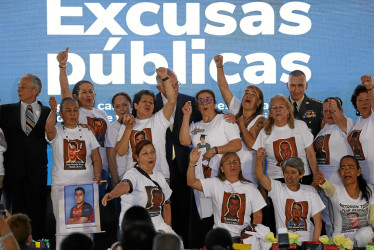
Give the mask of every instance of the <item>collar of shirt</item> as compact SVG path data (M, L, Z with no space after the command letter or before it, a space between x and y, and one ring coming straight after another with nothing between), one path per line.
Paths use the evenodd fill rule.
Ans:
M39 117L41 112L41 108L38 102L36 101L33 103L31 103L32 109L33 107L33 112L35 120L35 122L37 121ZM21 110L24 112L21 112L21 115L24 115L26 111L27 107L30 104L25 103L21 101Z
M301 105L305 97L305 94L300 100L296 101L298 110L300 110ZM295 99L294 101L290 95L290 99L292 106L293 104L295 101Z

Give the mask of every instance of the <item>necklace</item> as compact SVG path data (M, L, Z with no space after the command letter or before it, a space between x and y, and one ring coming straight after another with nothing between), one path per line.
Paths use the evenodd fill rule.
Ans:
M66 133L64 124L62 122L61 126L62 124L63 132L65 137L69 142L69 138L67 134ZM79 138L81 141L82 137L81 128L79 124L77 124L79 134Z

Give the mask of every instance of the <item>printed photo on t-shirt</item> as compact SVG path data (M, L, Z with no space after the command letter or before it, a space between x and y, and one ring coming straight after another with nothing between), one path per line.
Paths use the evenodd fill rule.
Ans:
M246 199L245 194L233 193L224 192L223 197L222 207L221 220L222 223L238 225L243 225L244 221L244 217L246 206Z
M140 141L145 140L152 142L152 133L150 128L144 128L144 129L139 131L137 130L132 130L130 134L130 145L131 145L133 161L136 162L135 153L136 146Z
M339 204L340 208L340 212L342 219L342 232L349 232L354 231L362 227L370 226L369 225L369 220L368 216L369 212L369 201L364 204L358 205L360 204L343 204L342 202Z
M83 184L81 185L75 185L65 186L64 190L65 204L65 224L89 223L95 221L94 210L94 189L93 184Z
M85 141L83 141L76 139L72 140L66 139L63 140L64 148L63 146L64 154L64 170L79 170L86 169L85 165L86 159L86 148Z
M147 200L146 208L150 216L151 217L155 217L161 214L162 209L162 205L164 204L165 197L162 191L156 186L145 186L145 187L147 194L148 199Z
M362 146L359 139L360 138L361 130L354 130L350 132L347 139L349 144L350 144L354 157L358 160L365 160L365 156L363 151Z
M97 140L101 147L104 147L105 145L105 136L107 128L107 124L105 120L103 118L93 117L87 117L87 123L93 130L93 132Z
M329 165L330 163L329 143L329 140L331 135L330 134L326 134L324 135L319 136L314 140L313 144L316 154L317 161L319 165Z
M276 141L273 142L273 145L274 155L277 161L277 166L280 166L283 161L292 157L296 157L298 154L295 139L295 137L289 137L291 138L280 139Z
M286 224L288 230L293 231L306 231L307 229L307 224L308 206L308 202L306 201L296 201L293 199L287 199L286 201L285 210L286 220L285 224Z

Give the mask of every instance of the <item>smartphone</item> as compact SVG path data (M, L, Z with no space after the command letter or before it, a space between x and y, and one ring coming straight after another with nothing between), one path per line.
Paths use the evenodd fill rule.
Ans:
M0 204L0 215L1 215L5 218L7 218L5 209L5 205L1 203Z

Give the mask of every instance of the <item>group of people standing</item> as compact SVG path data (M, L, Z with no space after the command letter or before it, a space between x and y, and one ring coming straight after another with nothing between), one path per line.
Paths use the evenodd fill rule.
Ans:
M46 193L47 161L46 146L50 143L53 153L52 184L51 196L56 223L56 233L59 234L58 185L82 184L94 181L101 186L100 197L103 207L121 198L117 224L121 224L124 213L134 205L145 206L157 230L180 235L186 248L197 248L203 246L205 236L212 226L226 228L238 243L253 224L265 224L273 230L283 228L300 233L302 241L317 241L323 229L328 234L343 233L355 240L357 245L364 245L373 238L374 212L373 184L374 180L374 158L371 147L371 134L374 129L372 110L374 103L373 81L369 75L361 77L362 82L354 91L351 101L359 117L356 123L344 116L341 98L329 97L322 102L304 95L309 83L301 70L291 71L287 85L290 96L276 95L270 99L268 117L263 116L265 95L257 86L252 85L245 87L241 100L233 95L225 78L223 56L215 56L218 86L229 111L226 115L216 109L216 94L210 89L202 89L193 97L179 93L179 82L176 75L170 68L156 68L157 95L148 90L139 90L132 99L126 92L116 93L111 100L118 119L110 125L105 112L94 108L96 94L92 82L81 80L70 91L66 70L69 48L58 54L62 100L59 110L63 123L56 125L58 103L54 97L50 97L49 108L36 100L41 90L41 81L37 76L30 74L23 75L18 86L19 103L2 105L0 111L0 167L0 183L4 179L4 192L7 209L13 213L23 212L30 215L34 239L43 238ZM113 189L104 189L103 180L111 181Z

